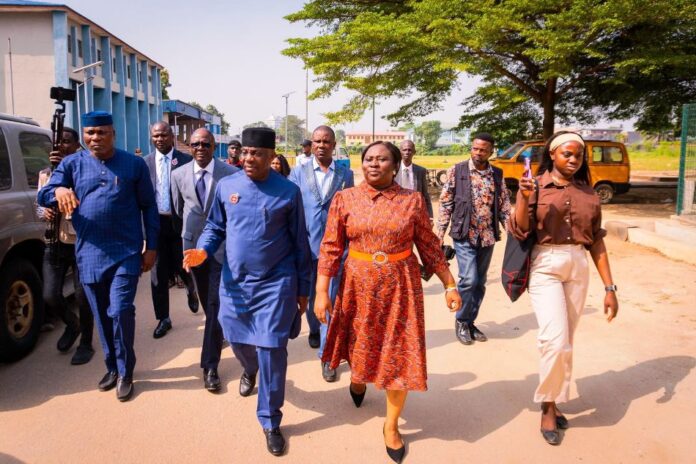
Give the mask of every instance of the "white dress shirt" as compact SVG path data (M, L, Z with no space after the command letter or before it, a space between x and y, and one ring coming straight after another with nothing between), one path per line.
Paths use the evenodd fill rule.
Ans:
M397 177L397 183L402 187L408 189L415 190L415 181L413 169L413 164L406 166L402 163Z
M205 196L204 200L203 205L207 205L207 200L210 193L213 178L214 164L215 166L214 159L208 163L207 167L202 168L194 161L192 162L193 166L194 178L194 188L201 176L201 171L207 171L204 179L205 187Z
M314 174L317 185L321 194L322 199L325 199L328 195L329 190L331 185L334 173L335 167L335 162L332 160L331 164L325 173L317 161L313 156L312 161Z
M163 176L166 176L167 182L165 184L171 186L171 178L170 176L174 149L172 148L167 154L163 154L156 150L155 159L156 172L157 180L155 188L156 192L157 202L159 206L161 203L160 199L161 193L161 189ZM167 158L167 172L162 172L162 159L163 157ZM164 210L160 209L160 214L171 214L170 209Z
M297 166L301 166L308 162L309 162L314 159L313 155L312 154L306 155L303 153L296 157L296 164Z

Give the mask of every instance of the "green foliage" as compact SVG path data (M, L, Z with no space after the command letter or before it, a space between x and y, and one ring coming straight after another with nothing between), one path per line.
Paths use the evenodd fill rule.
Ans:
M168 93L167 88L171 87L169 73L167 69L163 69L160 73L161 92L161 96L162 100L169 100L170 98Z
M286 142L286 119L284 116L277 131L278 139L286 146L286 150L296 148L304 140L305 136L304 120L295 115L288 115L287 120L288 125L287 126L288 133Z
M339 146L343 146L345 143L346 138L345 131L342 129L338 129L334 131L336 136L336 141Z
M265 122L261 121L257 121L243 126L243 129L261 127L267 128L269 127Z
M415 136L418 137L419 141L427 151L434 149L442 131L441 125L440 121L425 121L413 129Z
M310 97L326 97L342 87L354 91L354 95L342 108L326 115L331 123L355 121L369 108L374 98L397 97L407 102L386 117L394 126L434 112L455 87L460 73L478 76L484 85L465 102L461 124L473 123L478 128L502 132L505 139L526 138L542 130L545 137L553 131L554 123L589 123L600 117L637 116L640 127L661 129L674 123L674 108L694 97L696 86L696 3L691 0L396 0L307 0L303 9L286 17L290 22L305 22L321 29L315 38L290 38L285 54L300 59L318 76L321 84Z
M221 117L221 133L224 135L228 135L229 129L229 123L225 119L225 114L218 110L213 104L208 104L205 109L208 113Z

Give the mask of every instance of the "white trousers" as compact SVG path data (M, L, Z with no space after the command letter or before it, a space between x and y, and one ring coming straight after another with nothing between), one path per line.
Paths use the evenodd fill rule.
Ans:
M559 403L568 401L572 369L573 343L574 334L586 300L589 280L587 253L582 245L536 245L532 252L531 274L529 284L529 292L539 328L537 339L537 345L541 355L540 366L540 380L534 396L534 402L555 402Z

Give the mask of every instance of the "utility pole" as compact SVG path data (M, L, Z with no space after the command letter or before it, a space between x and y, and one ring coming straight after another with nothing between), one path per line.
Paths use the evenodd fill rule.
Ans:
M288 155L288 104L289 96L294 93L296 92L294 91L288 93L281 96L281 98L285 98L285 154Z
M306 77L305 100L305 139L309 139L309 131L308 108L308 99L309 77L309 70L307 67L306 72Z
M373 96L372 103L372 138L371 143L375 142L375 99Z

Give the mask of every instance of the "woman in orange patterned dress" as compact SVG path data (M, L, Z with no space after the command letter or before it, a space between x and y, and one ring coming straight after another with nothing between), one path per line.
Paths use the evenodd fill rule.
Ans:
M325 349L322 360L335 369L342 360L347 360L351 368L350 394L357 408L362 403L368 382L386 391L387 411L383 433L388 454L396 462L400 462L406 451L398 429L398 421L409 390L426 391L426 356L423 295L418 259L411 253L414 243L427 270L436 273L445 286L446 303L452 312L462 304L454 279L448 268L437 237L432 230L423 196L418 192L401 188L394 180L401 158L399 150L391 143L375 142L362 151L362 167L365 180L360 186L338 192L332 202L320 253L316 291L315 314L321 322L327 321L326 312L331 314ZM332 310L328 292L330 278L336 275L346 246L349 250L335 306Z

